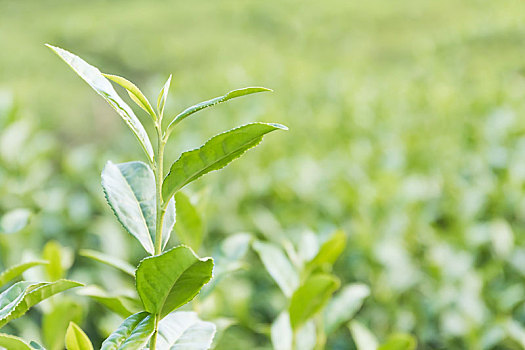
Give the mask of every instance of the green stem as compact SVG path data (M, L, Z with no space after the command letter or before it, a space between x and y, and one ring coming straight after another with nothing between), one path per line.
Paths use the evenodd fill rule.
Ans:
M326 343L326 335L324 331L324 323L323 314L321 313L315 318L316 328L316 344L314 349L317 350L324 350Z

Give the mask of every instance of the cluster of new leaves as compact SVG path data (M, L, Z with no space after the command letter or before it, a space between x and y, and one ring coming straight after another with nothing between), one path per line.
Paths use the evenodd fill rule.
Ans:
M215 136L199 148L185 152L172 164L167 175L163 173L163 148L176 125L186 118L200 110L234 98L269 90L265 88L253 87L235 90L225 95L198 104L188 108L174 117L164 129L163 124L164 109L171 80L171 76L159 94L156 112L145 96L136 85L119 76L104 74L78 57L58 47L49 46L85 81L115 109L133 132L146 154L148 164L137 161L119 164L108 162L102 173L102 184L107 201L121 224L130 234L138 240L150 256L141 261L136 269L128 263L95 251L83 250L81 254L119 269L135 278L137 295L111 295L96 286L87 287L82 293L90 296L127 319L104 342L101 349L144 349L149 342L152 349L176 349L182 344L191 344L191 349L209 349L216 327L211 323L199 320L195 313L175 311L180 307L191 301L211 279L214 264L212 258L199 258L189 246L181 245L165 251L166 246L176 221L176 211L184 217L178 227L181 233L180 240L197 249L202 240L202 234L194 236L187 231L200 226L190 201L179 190L207 173L222 168L259 143L264 135L273 131L287 128L278 124L253 123L236 128ZM125 88L132 100L152 118L157 134L159 147L155 151L145 129L132 110L115 91L110 80ZM68 349L91 349L91 344L77 325L71 324L66 339Z

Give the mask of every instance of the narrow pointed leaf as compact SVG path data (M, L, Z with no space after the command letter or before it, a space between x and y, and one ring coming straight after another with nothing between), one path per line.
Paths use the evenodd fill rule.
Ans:
M4 348L10 350L31 350L33 349L27 342L20 338L15 336L6 334L0 333L0 348Z
M289 260L281 249L277 246L271 243L267 243L259 241L256 241L252 244L254 249L258 254L268 272L286 296L291 297L293 293L299 285L299 276Z
M221 169L248 150L261 142L263 135L276 130L288 130L284 126L277 124L251 123L218 135L212 138L199 148L183 153L177 161L172 165L168 174L164 180L162 188L162 193L164 200L170 199L176 192L189 183L212 171Z
M64 269L62 262L62 247L57 241L51 240L46 243L43 249L42 256L43 259L47 260L48 264L46 264L45 269L47 276L51 281L55 281L65 277L66 269Z
M32 261L13 266L4 271L0 275L0 287L1 287L14 279L18 277L24 272L29 269L35 266L47 264L47 261Z
M154 331L155 323L155 317L147 312L142 311L131 316L124 320L122 324L103 342L101 350L135 350L142 349L146 344Z
M152 146L148 136L143 126L132 110L121 98L116 92L111 84L96 67L92 66L77 56L63 49L49 45L46 45L51 49L60 57L85 81L113 107L126 123L136 136L148 157L152 163L154 159L154 154Z
M160 255L146 258L142 260L137 269L136 276L136 284L138 293L147 311L153 314L161 313L161 318L193 299L204 285L211 279L213 267L213 259L209 258L199 259L191 249L185 246L178 246Z
M167 98L169 91L170 86L172 77L172 75L170 75L159 94L157 101L157 109L159 116L163 116L164 112L164 109Z
M89 286L82 289L78 294L84 295L90 297L101 304L105 306L112 311L125 318L126 318L142 310L143 308L142 302L137 298L127 295L112 295L107 293L99 287L95 286Z
M343 231L339 230L334 233L321 247L315 257L306 264L306 270L314 270L315 268L319 268L328 267L329 270L344 250L346 245L346 237Z
M128 94L133 101L153 118L153 120L156 120L156 115L152 108L150 103L146 97L136 85L130 81L122 77L114 75L108 74L103 74L103 76L113 81L121 86L127 90Z
M245 88L239 89L228 92L226 95L221 96L205 101L201 102L186 109L182 112L178 114L168 126L168 133L180 122L189 116L201 110L229 100L235 98L255 93L272 91L273 90L262 87L247 87Z
M190 246L193 250L197 251L201 246L204 234L204 229L202 219L196 208L191 202L187 195L185 195L181 190L174 195L175 200L176 214L177 212L178 219L175 225L175 230L177 237L181 243Z
M109 161L104 168L102 175L102 184L107 201L118 219L125 229L139 241L148 253L153 254L156 228L156 195L154 174L150 167L145 163L136 161L126 163L116 164ZM163 235L163 247L167 243L175 221L175 207L174 203L169 203L165 217Z
M115 268L129 275L134 277L135 273L135 267L123 260L117 258L113 256L99 252L94 250L86 249L82 249L79 251L79 255L86 257L93 260L107 265Z
M347 285L333 298L329 302L324 311L324 319L325 331L328 335L335 331L343 324L351 320L361 307L364 301L370 294L370 288L363 284L356 283Z
M67 350L93 350L93 346L89 338L79 326L71 321L66 332L65 341L66 346Z
M21 316L27 312L31 307L48 298L56 294L71 288L82 286L82 284L77 282L66 280L61 280L54 282L31 283L29 282L19 282L15 284L0 295L0 328L12 320Z
M308 320L318 312L328 301L333 293L339 286L340 282L335 276L327 274L316 274L309 277L294 293L291 298L289 307L290 321L293 330L297 330Z
M210 348L216 331L216 327L213 323L200 320L195 312L180 311L178 312L173 312L166 316L159 324L159 331L157 343L157 349L160 350L182 349L187 350L206 350Z

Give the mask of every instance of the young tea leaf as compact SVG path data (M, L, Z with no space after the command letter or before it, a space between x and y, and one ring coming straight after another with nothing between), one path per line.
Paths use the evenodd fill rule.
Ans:
M180 157L171 167L169 173L165 178L162 187L162 193L164 200L170 199L176 192L189 183L212 171L221 169L251 148L261 142L263 136L268 133L277 130L288 130L285 126L277 124L251 123L215 136L209 140L200 148L185 152Z
M150 167L145 163L136 161L126 163L116 164L109 161L104 168L102 174L102 184L107 201L118 219L125 229L139 241L148 253L153 254L156 228L156 195L154 174ZM175 222L175 206L172 200L168 205L167 212L165 216L163 234L163 247L167 243L172 229Z
M64 278L66 272L62 264L62 248L58 242L54 241L48 241L43 248L42 257L49 263L45 265L45 270L49 280L54 281Z
M25 263L19 264L11 267L0 273L0 287L6 284L12 280L18 277L24 272L30 268L35 266L47 264L47 261L31 261Z
M396 334L389 336L386 342L378 347L377 350L415 350L417 347L417 343L416 339L412 336L408 334Z
M71 321L67 329L65 339L65 343L67 350L93 350L93 346L89 338L79 326Z
M206 350L210 348L216 331L216 327L213 323L200 320L195 312L180 311L171 313L161 320L159 326L159 335L157 343L157 350L183 349L188 350Z
M289 307L290 321L293 330L297 330L308 320L318 312L329 300L334 291L338 289L340 282L335 276L327 274L314 274L307 279L294 293L291 298Z
M128 94L133 101L153 118L153 120L156 120L156 115L149 101L141 91L135 84L128 80L122 77L114 75L106 74L103 73L102 75L118 84L124 88L125 88Z
M136 274L136 284L138 293L147 311L153 314L160 314L162 318L179 307L187 303L195 297L203 286L211 279L213 267L213 259L209 258L199 259L191 249L185 246L178 246L160 255L146 258L142 260L137 269Z
M247 87L240 89L234 90L229 92L225 95L208 100L189 107L182 112L177 115L168 126L168 133L172 131L175 126L180 122L189 116L201 110L229 100L235 98L240 97L251 94L261 92L270 92L273 90L262 87Z
M116 92L111 84L96 67L92 66L77 56L63 49L46 44L51 49L60 57L85 81L101 96L113 107L126 123L136 136L148 157L150 162L154 162L154 154L152 146L148 136L143 126L132 110L121 98Z
M204 229L202 219L196 208L191 202L187 195L185 195L181 190L174 195L176 211L178 219L175 225L175 231L181 243L187 245L196 251L199 249L202 243L204 233Z
M0 333L0 348L4 348L10 350L33 350L33 349L27 342L20 338L15 336L6 334Z
M154 331L155 325L155 317L147 312L142 311L131 316L124 320L122 324L102 343L101 350L136 350L143 349Z
M170 75L159 94L157 101L157 111L159 115L159 117L162 117L164 113L164 109L168 94L171 82L172 76L173 75Z
M113 256L102 253L94 250L86 249L82 249L79 251L79 255L107 265L115 268L133 277L135 276L135 267L123 260L117 258Z
M343 324L349 321L357 312L361 307L364 301L370 294L370 288L363 284L356 283L347 285L333 298L329 302L324 311L324 319L325 331L328 335L335 331Z
M312 271L316 268L320 268L328 266L330 270L337 259L341 254L343 252L346 245L346 237L343 231L339 230L334 233L321 247L316 256L306 264L306 270Z
M41 331L42 335L42 339L48 350L63 350L65 347L65 338L67 329L71 321L76 322L81 322L83 314L83 305L76 301L64 298L57 300L55 300L50 308L45 308L41 323L42 325Z

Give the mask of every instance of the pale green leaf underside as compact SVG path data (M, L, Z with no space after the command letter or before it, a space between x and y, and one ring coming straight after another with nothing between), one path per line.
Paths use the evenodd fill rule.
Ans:
M328 335L337 330L338 327L352 319L357 312L361 307L364 301L370 294L370 288L363 284L348 284L333 298L330 301L324 310L324 317L325 331Z
M0 233L12 234L17 232L25 228L29 221L29 217L31 216L31 212L27 209L20 208L9 211L0 218Z
M85 81L101 96L113 107L131 129L139 141L150 161L153 162L154 158L154 154L152 146L148 136L143 126L132 110L121 98L116 92L111 84L96 67L92 66L77 56L63 49L49 45L46 45L50 48L60 57Z
M136 284L138 293L147 311L153 314L161 313L161 318L193 299L204 285L212 278L213 260L210 258L199 259L189 247L183 246L178 246L160 255L149 257L141 261L136 272Z
M104 168L102 174L102 184L107 201L118 219L126 230L137 239L148 253L153 254L156 228L156 194L154 173L148 165L142 162L136 161L126 163L116 164L109 161ZM168 205L164 221L163 234L163 248L168 240L175 221L175 206L172 200Z
M359 322L353 319L348 326L352 335L352 337L356 346L357 350L377 350L379 345L376 337L372 334L370 330L364 326Z
M198 251L202 243L204 233L204 229L202 219L199 213L186 194L184 194L181 190L174 195L176 211L178 219L175 225L175 230L177 237L181 243L190 246L193 250Z
M128 80L122 77L114 75L108 74L103 74L103 76L115 82L127 90L128 94L133 101L140 107L145 111L156 121L156 115L149 101L141 91L135 84Z
M78 325L71 321L66 332L65 342L67 350L93 350L93 346L90 340L84 332Z
M339 286L340 282L335 276L327 274L316 274L309 277L294 293L291 298L289 307L290 321L291 327L295 330L301 327L304 323L318 312L328 301L333 293Z
M115 295L109 294L100 288L96 286L87 286L77 293L77 294L88 296L106 307L117 314L125 318L130 316L133 314L138 312L143 309L142 302L137 298L133 297L129 295Z
M0 333L0 348L4 348L10 350L32 350L33 348L26 342L22 339L18 337L12 335L4 334Z
M0 273L0 287L1 287L12 280L20 276L24 272L30 268L35 266L47 264L47 261L32 261L13 266Z
M195 312L180 311L178 312L173 312L168 315L160 322L157 343L157 350L206 350L210 348L216 331L216 327L213 323L200 320Z
M162 193L164 200L170 199L175 193L187 184L212 171L221 169L248 150L261 142L263 135L276 130L287 130L286 127L278 124L252 123L228 131L215 136L209 140L200 148L185 152L180 157L171 167L167 176L165 177L162 188Z
M154 316L144 311L142 311L131 316L124 320L122 324L103 342L101 350L135 350L142 349L146 344L153 333L154 332L155 320Z
M61 280L54 282L43 282L39 283L23 282L19 282L15 284L1 294L0 295L0 328L12 320L21 316L27 312L31 307L48 298L56 294L71 288L82 286L82 284L77 282L66 280Z
M289 260L281 249L277 246L273 244L259 241L255 241L253 244L253 248L258 254L268 272L286 296L291 297L293 293L299 285L299 276Z
M94 250L86 249L82 249L79 251L79 255L107 265L115 268L129 275L134 277L135 273L135 267L123 260L117 258L113 256L99 252Z
M201 110L229 100L235 98L243 96L260 92L267 92L273 90L262 87L247 87L228 92L226 95L221 96L205 101L199 103L195 105L191 106L187 108L176 116L168 126L168 131L170 131L180 122L189 116Z

